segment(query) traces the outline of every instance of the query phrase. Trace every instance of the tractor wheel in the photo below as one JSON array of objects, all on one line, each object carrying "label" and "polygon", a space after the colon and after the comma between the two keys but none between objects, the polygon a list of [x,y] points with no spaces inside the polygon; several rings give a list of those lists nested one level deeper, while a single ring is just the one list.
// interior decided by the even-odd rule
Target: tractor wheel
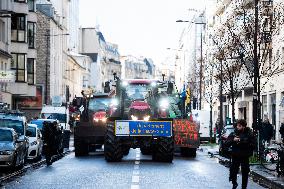
[{"label": "tractor wheel", "polygon": [[108,124],[106,133],[105,137],[104,150],[104,155],[107,162],[117,162],[121,161],[124,152],[121,144],[119,138],[115,136],[114,129],[114,128],[113,124]]},{"label": "tractor wheel", "polygon": [[75,154],[76,157],[83,156],[89,155],[88,154],[88,145],[85,144],[79,141],[75,140],[74,139]]},{"label": "tractor wheel", "polygon": [[130,148],[126,147],[124,147],[123,151],[123,155],[126,156],[129,154]]},{"label": "tractor wheel", "polygon": [[156,148],[152,155],[153,160],[156,161],[167,162],[171,163],[173,159],[174,153],[174,141],[173,137],[169,137],[171,138],[160,138],[157,144],[156,143]]},{"label": "tractor wheel", "polygon": [[143,155],[151,155],[152,153],[152,148],[144,146],[141,146],[140,150]]}]

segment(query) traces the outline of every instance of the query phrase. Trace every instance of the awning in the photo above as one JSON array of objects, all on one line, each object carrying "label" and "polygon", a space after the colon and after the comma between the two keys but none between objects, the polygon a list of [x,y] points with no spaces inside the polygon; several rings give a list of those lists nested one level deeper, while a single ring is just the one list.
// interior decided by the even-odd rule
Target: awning
[{"label": "awning", "polygon": [[11,54],[10,54],[7,52],[0,49],[0,55],[5,56],[7,58],[12,58]]}]

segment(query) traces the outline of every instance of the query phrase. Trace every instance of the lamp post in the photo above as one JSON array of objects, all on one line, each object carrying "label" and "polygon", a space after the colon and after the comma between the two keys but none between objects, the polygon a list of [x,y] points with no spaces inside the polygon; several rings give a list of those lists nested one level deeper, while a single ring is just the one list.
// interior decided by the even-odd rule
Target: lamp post
[{"label": "lamp post", "polygon": [[254,37],[253,42],[254,46],[253,50],[254,58],[254,72],[253,77],[254,75],[253,90],[253,128],[255,133],[256,133],[259,125],[260,118],[259,109],[260,91],[260,82],[259,73],[258,46],[258,27],[259,17],[258,19],[259,10],[258,8],[259,0],[254,0],[254,9],[255,13],[254,28]]},{"label": "lamp post", "polygon": [[46,30],[46,35],[45,33],[46,41],[46,49],[47,47],[46,52],[47,50],[46,57],[46,61],[45,70],[46,68],[45,75],[45,104],[48,104],[48,90],[47,92],[48,86],[48,67],[50,52],[50,45],[49,47],[50,39],[51,37],[62,36],[70,35],[68,33],[64,34],[57,34],[51,35],[49,34],[50,30]]}]

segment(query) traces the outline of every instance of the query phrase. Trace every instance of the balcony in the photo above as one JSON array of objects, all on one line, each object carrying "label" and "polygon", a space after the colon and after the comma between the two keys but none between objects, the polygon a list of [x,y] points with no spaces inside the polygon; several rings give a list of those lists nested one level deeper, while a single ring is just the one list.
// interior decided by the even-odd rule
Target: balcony
[{"label": "balcony", "polygon": [[0,14],[11,14],[13,11],[13,3],[12,1],[14,0],[1,0],[0,3]]}]

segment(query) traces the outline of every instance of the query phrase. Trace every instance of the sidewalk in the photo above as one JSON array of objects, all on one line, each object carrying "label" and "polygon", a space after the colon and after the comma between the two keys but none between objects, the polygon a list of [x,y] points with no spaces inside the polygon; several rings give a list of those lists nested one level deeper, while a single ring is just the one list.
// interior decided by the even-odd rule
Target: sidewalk
[{"label": "sidewalk", "polygon": [[[253,181],[259,184],[268,188],[275,189],[284,189],[284,177],[278,177],[276,172],[267,170],[260,165],[251,165],[250,177],[254,180]],[[227,167],[229,167],[230,163],[230,160],[227,158],[220,156],[218,152],[218,145],[214,146],[201,146],[200,150],[201,149],[203,151],[208,151],[208,154],[212,157],[214,157],[218,159],[219,163]]]}]

